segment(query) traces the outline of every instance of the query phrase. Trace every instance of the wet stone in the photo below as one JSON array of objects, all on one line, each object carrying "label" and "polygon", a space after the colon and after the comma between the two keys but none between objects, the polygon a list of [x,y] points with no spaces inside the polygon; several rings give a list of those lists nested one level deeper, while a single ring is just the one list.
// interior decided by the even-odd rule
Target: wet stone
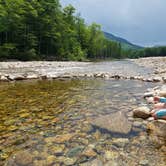
[{"label": "wet stone", "polygon": [[68,151],[67,154],[68,157],[74,157],[79,155],[79,153],[80,155],[84,148],[83,146],[79,146],[74,148],[73,148]]},{"label": "wet stone", "polygon": [[90,149],[89,147],[85,149],[82,153],[82,155],[84,155],[90,158],[93,157],[95,157],[97,155],[95,151],[91,148]]},{"label": "wet stone", "polygon": [[47,157],[46,161],[47,165],[51,165],[55,162],[56,156],[52,155],[51,155]]},{"label": "wet stone", "polygon": [[113,145],[115,145],[119,147],[123,147],[122,148],[129,143],[129,139],[125,138],[118,138],[113,140]]},{"label": "wet stone", "polygon": [[32,163],[33,159],[32,154],[31,156],[30,152],[26,151],[21,151],[17,153],[12,157],[14,163],[18,164],[19,165],[27,166]]},{"label": "wet stone", "polygon": [[66,166],[70,166],[74,165],[77,159],[75,158],[64,158],[63,162]]},{"label": "wet stone", "polygon": [[100,116],[91,120],[91,124],[100,128],[108,130],[108,131],[122,134],[128,134],[131,130],[131,126],[132,128],[131,122],[129,122],[122,112],[116,112],[118,113],[113,113],[108,115]]},{"label": "wet stone", "polygon": [[104,155],[105,159],[108,160],[113,160],[118,158],[118,153],[110,150],[111,151],[106,151]]},{"label": "wet stone", "polygon": [[65,147],[65,145],[54,145],[54,144],[49,148],[49,152],[53,154],[59,154],[63,153],[63,151]]}]

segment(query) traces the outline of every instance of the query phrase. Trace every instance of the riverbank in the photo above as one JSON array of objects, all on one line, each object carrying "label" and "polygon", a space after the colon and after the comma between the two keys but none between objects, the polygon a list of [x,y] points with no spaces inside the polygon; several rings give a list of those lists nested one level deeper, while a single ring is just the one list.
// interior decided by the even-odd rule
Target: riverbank
[{"label": "riverbank", "polygon": [[[41,79],[56,79],[77,78],[85,78],[89,77],[93,78],[118,79],[131,79],[144,81],[151,82],[166,82],[166,71],[164,67],[166,61],[166,57],[156,57],[154,58],[145,58],[130,60],[119,61],[101,62],[56,62],[44,61],[22,62],[0,62],[0,81],[13,81],[18,80]],[[128,65],[132,65],[133,68],[137,67],[143,71],[138,72],[135,70],[131,71]]]},{"label": "riverbank", "polygon": [[159,77],[166,77],[166,57],[146,57],[148,58],[144,58],[134,59],[132,60],[133,62],[140,66],[151,68],[153,69],[153,72],[151,74],[152,77],[158,76]]},{"label": "riverbank", "polygon": [[[68,69],[64,64],[67,62],[62,62],[61,66],[56,68],[57,62],[50,62],[55,64],[46,66],[44,61],[42,66],[33,66],[32,61],[32,66],[25,68],[24,65],[21,69],[17,63],[17,68],[3,68],[3,72],[11,76],[17,76],[17,73],[26,74],[30,77],[40,74],[53,75],[54,73],[56,79],[63,77],[68,80],[61,81],[57,80],[53,81],[48,80],[42,81],[17,81],[13,83],[0,83],[0,112],[2,117],[0,123],[0,165],[31,165],[33,166],[44,165],[122,165],[126,166],[147,165],[157,166],[165,165],[165,144],[159,149],[153,142],[149,141],[150,138],[147,132],[147,120],[133,117],[133,111],[136,107],[149,106],[142,97],[144,92],[148,89],[155,90],[163,84],[159,83],[144,82],[132,80],[122,80],[122,75],[125,78],[133,78],[138,75],[147,79],[154,70],[150,68],[141,67],[130,60],[119,61],[88,63],[82,67],[78,62],[78,66],[72,65],[68,62]],[[78,74],[84,77],[92,77],[92,79],[71,79]],[[44,76],[38,79],[52,79]],[[104,77],[101,79],[94,79],[93,77]],[[104,80],[106,79],[121,79],[119,80]]]}]

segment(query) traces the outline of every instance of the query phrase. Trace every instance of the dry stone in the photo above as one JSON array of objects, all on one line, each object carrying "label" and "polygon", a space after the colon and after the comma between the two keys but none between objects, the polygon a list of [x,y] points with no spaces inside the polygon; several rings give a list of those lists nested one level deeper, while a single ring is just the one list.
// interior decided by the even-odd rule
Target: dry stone
[{"label": "dry stone", "polygon": [[147,119],[150,115],[150,109],[147,107],[139,107],[133,110],[133,116],[136,118],[140,118]]}]

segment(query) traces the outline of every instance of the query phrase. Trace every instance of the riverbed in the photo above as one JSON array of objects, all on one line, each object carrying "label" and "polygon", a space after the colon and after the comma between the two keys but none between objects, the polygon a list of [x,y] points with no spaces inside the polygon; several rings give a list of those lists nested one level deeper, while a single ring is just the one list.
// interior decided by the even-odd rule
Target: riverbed
[{"label": "riverbed", "polygon": [[[134,107],[145,105],[142,95],[148,88],[153,88],[163,83],[154,83],[131,80],[109,80],[98,78],[83,78],[81,79],[47,80],[33,80],[13,82],[1,82],[0,85],[0,159],[0,165],[26,165],[30,166],[61,165],[75,165],[86,166],[97,165],[138,166],[136,165],[164,166],[166,161],[165,155],[149,141],[149,137],[146,131],[146,121],[132,118],[132,111]],[[116,62],[102,62],[100,65],[104,67],[99,68],[99,64],[94,64],[91,69],[98,70],[106,72],[110,71],[115,73],[119,71],[124,72],[130,75],[137,73],[148,75],[150,69],[143,68],[138,66],[133,63],[114,61]],[[128,70],[121,70],[125,66]],[[82,65],[80,71],[84,71]],[[91,71],[88,67],[84,69]],[[115,123],[112,126],[111,122]]]}]

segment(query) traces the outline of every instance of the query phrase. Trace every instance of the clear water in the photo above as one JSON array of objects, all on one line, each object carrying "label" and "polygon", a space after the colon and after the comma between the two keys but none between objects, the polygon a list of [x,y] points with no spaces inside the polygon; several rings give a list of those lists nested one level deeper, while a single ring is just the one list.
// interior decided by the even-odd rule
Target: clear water
[{"label": "clear water", "polygon": [[[0,165],[84,165],[113,165],[155,165],[165,165],[165,155],[154,146],[149,140],[146,130],[146,122],[137,119],[140,125],[133,125],[133,120],[131,117],[132,108],[138,105],[144,104],[142,97],[143,92],[148,88],[156,86],[157,84],[146,83],[138,81],[124,80],[115,81],[98,79],[85,79],[83,80],[49,81],[31,81],[11,83],[0,83]],[[124,118],[128,119],[131,124],[131,131],[126,134],[116,133],[113,131],[105,129],[102,127],[93,125],[92,121],[100,116],[110,116],[113,120],[115,113],[123,113]],[[116,121],[117,128],[121,122]]]}]

